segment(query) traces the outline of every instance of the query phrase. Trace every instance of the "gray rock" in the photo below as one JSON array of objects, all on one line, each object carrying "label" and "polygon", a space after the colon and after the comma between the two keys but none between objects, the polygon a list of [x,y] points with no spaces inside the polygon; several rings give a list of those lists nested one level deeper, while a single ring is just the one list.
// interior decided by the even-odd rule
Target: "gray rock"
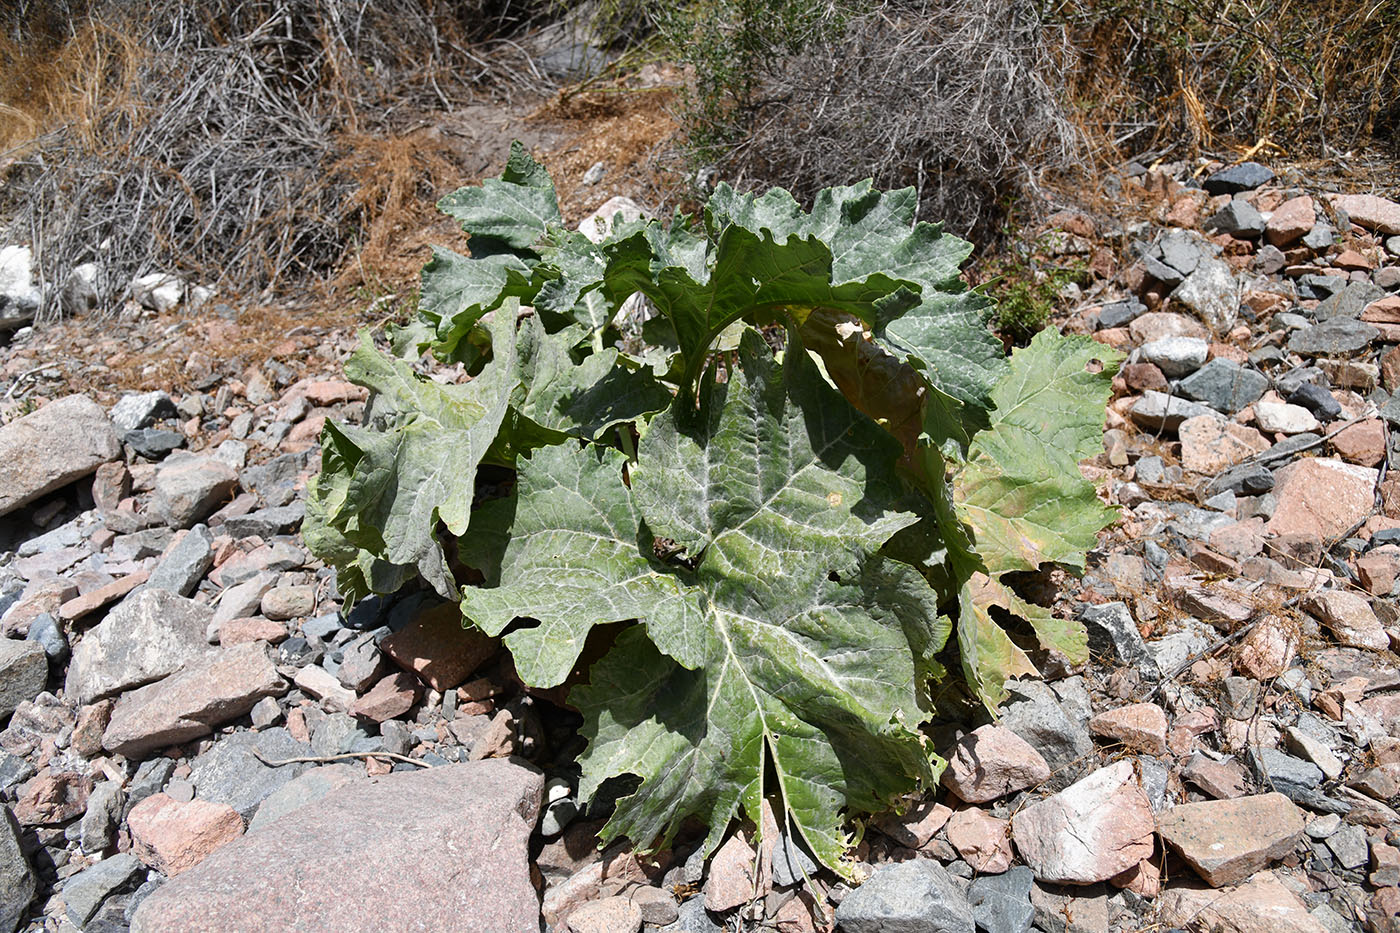
[{"label": "gray rock", "polygon": [[140,764],[135,775],[127,788],[127,798],[124,810],[124,817],[137,804],[149,797],[162,791],[171,778],[176,764],[172,759],[161,757],[148,760]]},{"label": "gray rock", "polygon": [[190,596],[213,563],[213,535],[205,524],[197,524],[186,533],[179,542],[164,556],[147,581],[147,588],[165,590],[180,596]]},{"label": "gray rock", "polygon": [[1206,492],[1209,498],[1227,491],[1240,495],[1250,496],[1261,495],[1273,489],[1276,480],[1270,470],[1258,463],[1247,463],[1235,466],[1214,478],[1206,487]]},{"label": "gray rock", "polygon": [[1233,414],[1258,400],[1269,387],[1269,379],[1257,372],[1242,367],[1233,361],[1217,358],[1208,362],[1180,382],[1177,389],[1182,396],[1195,401],[1202,402],[1221,412]]},{"label": "gray rock", "polygon": [[1204,225],[1205,230],[1222,232],[1240,238],[1251,238],[1261,235],[1265,230],[1266,222],[1257,210],[1251,204],[1241,199],[1235,199],[1208,219]]},{"label": "gray rock", "polygon": [[1098,320],[1098,328],[1114,328],[1126,326],[1130,322],[1146,312],[1146,306],[1134,298],[1108,303],[1101,308]]},{"label": "gray rock", "polygon": [[1047,933],[1109,933],[1108,898],[1103,884],[1083,886],[1053,885],[1038,882],[1032,889],[1031,898],[1035,913],[1036,928]]},{"label": "gray rock", "polygon": [[248,617],[258,613],[263,595],[276,584],[279,578],[276,573],[264,572],[238,584],[229,586],[222,592],[210,622],[216,627],[231,619]]},{"label": "gray rock", "polygon": [[1145,270],[1151,277],[1161,282],[1169,288],[1173,288],[1179,285],[1185,278],[1184,274],[1162,260],[1159,254],[1149,253],[1143,256],[1141,260]]},{"label": "gray rock", "polygon": [[1153,253],[1183,276],[1189,276],[1197,270],[1203,259],[1207,258],[1212,247],[1199,237],[1184,230],[1170,230],[1162,235]]},{"label": "gray rock", "polygon": [[0,463],[5,464],[5,480],[0,485],[0,515],[4,515],[50,492],[90,474],[103,463],[118,459],[122,452],[119,438],[105,412],[98,404],[85,396],[73,395],[50,402],[37,410],[0,427]]},{"label": "gray rock", "polygon": [[880,865],[866,882],[844,898],[835,913],[839,928],[846,933],[974,933],[975,929],[972,907],[960,886],[944,868],[933,860],[917,859],[910,861]]},{"label": "gray rock", "polygon": [[147,881],[140,886],[130,897],[123,913],[124,919],[129,926],[136,910],[139,908],[140,904],[164,883],[165,878],[157,873],[151,873]]},{"label": "gray rock", "polygon": [[185,528],[206,517],[231,496],[238,485],[238,477],[234,470],[225,463],[211,456],[187,457],[175,462],[168,461],[157,470],[151,506],[156,515],[161,515],[172,527]]},{"label": "gray rock", "polygon": [[1145,428],[1153,430],[1164,430],[1174,432],[1186,419],[1202,415],[1216,414],[1210,406],[1153,390],[1146,390],[1130,411],[1130,415],[1134,422]]},{"label": "gray rock", "polygon": [[1149,643],[1148,648],[1161,671],[1165,673],[1175,672],[1187,659],[1207,649],[1211,641],[1200,632],[1189,629],[1173,633]]},{"label": "gray rock", "polygon": [[291,502],[296,494],[296,481],[308,462],[306,453],[282,455],[265,464],[248,468],[241,474],[241,481],[245,488],[256,493],[270,506],[283,506]]},{"label": "gray rock", "polygon": [[185,446],[186,442],[185,436],[179,432],[152,428],[146,428],[127,432],[122,435],[122,441],[138,455],[151,461],[160,461],[172,452]]},{"label": "gray rock", "polygon": [[277,535],[291,533],[301,525],[305,515],[305,502],[295,502],[289,505],[268,508],[255,511],[242,516],[236,516],[226,519],[223,524],[223,531],[236,539],[255,535],[266,539]]},{"label": "gray rock", "polygon": [[172,398],[165,391],[156,390],[146,393],[125,395],[112,407],[109,413],[110,418],[117,430],[123,433],[134,431],[152,425],[155,421],[179,416]]},{"label": "gray rock", "polygon": [[146,899],[133,917],[132,933],[181,933],[207,926],[209,917],[218,917],[221,930],[385,931],[470,929],[508,932],[539,929],[539,899],[530,879],[528,844],[538,816],[544,779],[540,771],[503,758],[355,781],[279,819],[276,830],[250,833],[221,847],[197,865],[177,875]]},{"label": "gray rock", "polygon": [[380,741],[384,750],[394,754],[407,755],[415,741],[412,732],[405,723],[395,720],[390,720],[380,724]]},{"label": "gray rock", "polygon": [[1226,168],[1212,174],[1205,179],[1203,186],[1210,195],[1233,194],[1253,189],[1269,183],[1276,176],[1269,168],[1257,162],[1247,161]]},{"label": "gray rock", "polygon": [[805,883],[807,879],[818,872],[819,866],[807,853],[798,839],[790,833],[783,833],[774,848],[773,857],[773,880],[777,885],[785,887]]},{"label": "gray rock", "polygon": [[1369,846],[1366,833],[1362,826],[1348,823],[1340,828],[1325,840],[1325,844],[1342,868],[1357,869],[1367,864],[1369,853]]},{"label": "gray rock", "polygon": [[1092,753],[1093,743],[1086,723],[1069,714],[1051,688],[1040,681],[1023,681],[1007,684],[1009,696],[1002,710],[1001,723],[1032,745],[1048,762],[1055,773],[1050,782],[1051,788],[1060,789],[1072,783]]},{"label": "gray rock", "polygon": [[1287,403],[1301,406],[1309,410],[1321,421],[1329,421],[1334,420],[1341,415],[1342,410],[1340,405],[1327,390],[1313,383],[1301,383],[1287,398]]},{"label": "gray rock", "polygon": [[162,589],[143,588],[131,594],[80,640],[74,648],[65,686],[67,695],[83,705],[165,677],[208,654],[206,631],[211,617],[209,607]]},{"label": "gray rock", "polygon": [[1294,352],[1307,356],[1349,356],[1365,350],[1379,335],[1379,331],[1371,325],[1350,317],[1334,317],[1321,323],[1296,332],[1288,339],[1288,348]]},{"label": "gray rock", "polygon": [[1191,309],[1215,333],[1224,333],[1233,326],[1238,316],[1240,286],[1229,264],[1212,257],[1203,257],[1194,272],[1174,290],[1171,296],[1175,301]]},{"label": "gray rock", "polygon": [[1253,270],[1265,275],[1271,275],[1280,271],[1286,266],[1286,258],[1283,252],[1271,244],[1265,244],[1256,253],[1252,265]]},{"label": "gray rock", "polygon": [[1140,349],[1141,360],[1155,364],[1168,378],[1178,378],[1194,372],[1205,364],[1209,350],[1208,342],[1199,338],[1172,336],[1158,339],[1143,345]]},{"label": "gray rock", "polygon": [[263,729],[269,727],[282,719],[283,713],[278,701],[272,697],[263,697],[253,708],[250,712],[250,718],[254,728]]},{"label": "gray rock", "polygon": [[1024,866],[1016,866],[1002,874],[981,876],[973,880],[968,893],[977,929],[987,933],[1027,933],[1032,927],[1035,913],[1029,897],[1034,881],[1033,871]]},{"label": "gray rock", "polygon": [[391,664],[381,650],[373,637],[373,632],[353,639],[343,648],[341,663],[336,673],[340,683],[348,689],[362,693],[389,673],[391,669]]},{"label": "gray rock", "polygon": [[1321,784],[1324,776],[1321,770],[1311,763],[1287,754],[1274,748],[1254,746],[1249,749],[1249,760],[1256,777],[1265,789],[1273,789],[1295,800],[1300,796],[1309,796],[1305,792],[1316,790]]},{"label": "gray rock", "polygon": [[6,752],[0,750],[0,792],[7,791],[34,776],[35,772],[34,766],[23,757]]},{"label": "gray rock", "polygon": [[1113,658],[1125,664],[1141,669],[1150,677],[1157,673],[1156,666],[1126,605],[1120,601],[1097,605],[1086,606],[1080,617],[1087,629],[1090,650],[1097,655]]},{"label": "gray rock", "polygon": [[361,728],[357,720],[342,711],[326,715],[312,731],[311,746],[315,755],[322,756],[341,754],[349,751],[357,741],[368,738],[368,734]]},{"label": "gray rock", "polygon": [[649,932],[662,933],[724,933],[724,927],[714,921],[704,907],[704,897],[695,897],[678,905],[678,919],[663,927],[649,926],[643,928]]},{"label": "gray rock", "polygon": [[309,639],[328,640],[343,628],[338,613],[329,613],[303,621],[301,627],[302,635]]},{"label": "gray rock", "polygon": [[94,916],[105,901],[114,894],[133,889],[144,879],[145,869],[141,862],[130,853],[120,853],[96,863],[67,879],[61,890],[69,921],[81,929]]},{"label": "gray rock", "polygon": [[273,728],[258,732],[239,732],[225,738],[192,762],[190,777],[200,799],[230,805],[246,819],[252,816],[262,802],[276,791],[313,767],[310,763],[296,763],[273,767],[264,764],[254,752],[269,760],[276,761],[313,755],[310,747],[295,740],[285,728]]},{"label": "gray rock", "polygon": [[40,645],[51,662],[62,663],[68,656],[70,646],[61,627],[50,613],[39,613],[31,622],[26,635],[26,640]]},{"label": "gray rock", "polygon": [[1367,305],[1386,296],[1385,290],[1369,282],[1351,282],[1339,291],[1323,300],[1313,312],[1313,317],[1321,322],[1339,317],[1358,319]]},{"label": "gray rock", "polygon": [[44,648],[36,642],[0,638],[0,720],[9,717],[21,703],[32,700],[45,689],[49,672],[48,659]]},{"label": "gray rock", "polygon": [[1237,676],[1229,676],[1224,679],[1223,684],[1225,696],[1225,705],[1222,711],[1229,718],[1240,720],[1247,720],[1254,714],[1258,698],[1259,690],[1258,682],[1248,678]]},{"label": "gray rock", "polygon": [[36,881],[31,867],[22,849],[18,828],[7,807],[0,816],[0,873],[0,933],[11,933],[19,927],[36,892]]},{"label": "gray rock", "polygon": [[341,764],[332,764],[319,767],[313,767],[279,787],[267,796],[258,807],[249,825],[248,832],[254,832],[261,830],[292,811],[323,798],[338,787],[364,778],[364,770],[357,765]]},{"label": "gray rock", "polygon": [[1334,243],[1336,230],[1324,222],[1317,222],[1301,240],[1302,245],[1316,251],[1325,250]]},{"label": "gray rock", "polygon": [[81,850],[87,854],[101,853],[111,845],[114,831],[121,818],[125,802],[125,795],[119,782],[109,780],[96,785],[90,793],[86,810],[80,822],[79,839]]}]

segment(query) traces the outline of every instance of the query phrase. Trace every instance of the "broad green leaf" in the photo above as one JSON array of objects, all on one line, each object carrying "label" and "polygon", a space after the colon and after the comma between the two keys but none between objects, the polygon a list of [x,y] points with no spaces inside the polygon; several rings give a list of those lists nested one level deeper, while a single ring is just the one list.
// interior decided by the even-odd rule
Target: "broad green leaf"
[{"label": "broad green leaf", "polygon": [[[366,417],[374,429],[335,427],[340,448],[355,452],[341,457],[339,472],[349,471],[347,479],[322,479],[326,491],[321,498],[322,524],[335,528],[353,545],[394,566],[413,566],[443,596],[455,596],[456,587],[436,532],[439,520],[454,535],[464,535],[469,522],[477,467],[494,444],[506,415],[515,380],[513,366],[490,365],[480,377],[464,385],[441,385],[419,377],[408,364],[376,350],[366,335],[345,366],[349,379],[372,390]],[[511,355],[514,347],[514,313],[498,313],[490,328],[495,347]]]},{"label": "broad green leaf", "polygon": [[[638,627],[624,632],[610,653],[592,667],[589,684],[575,689],[570,698],[583,713],[589,746],[582,758],[581,794],[587,798],[609,777],[630,774],[642,777],[640,789],[617,802],[617,810],[600,835],[606,841],[625,836],[638,845],[667,844],[686,816],[696,815],[711,828],[703,847],[707,855],[721,841],[731,817],[742,814],[758,822],[764,796],[777,789],[788,807],[789,823],[823,864],[845,874],[842,858],[851,842],[842,830],[842,807],[865,812],[883,810],[904,790],[934,781],[941,765],[915,728],[923,718],[921,676],[929,670],[910,647],[913,640],[927,658],[948,637],[928,584],[909,566],[872,557],[858,574],[835,583],[816,565],[740,597],[737,585],[714,586],[715,602],[700,631],[698,663],[692,670],[661,654]],[[764,786],[770,764],[778,786]]]},{"label": "broad green leaf", "polygon": [[438,208],[458,221],[471,238],[470,245],[473,256],[479,258],[498,253],[518,253],[534,246],[550,225],[562,223],[554,185],[543,166],[533,160],[520,142],[512,143],[510,158],[501,177],[484,180],[480,186],[461,188],[438,201]]},{"label": "broad green leaf", "polygon": [[1002,344],[987,328],[993,302],[975,291],[927,293],[917,306],[891,320],[882,320],[875,329],[875,339],[884,349],[920,370],[934,388],[956,404],[943,400],[930,413],[930,428],[926,431],[937,443],[947,436],[955,437],[987,424],[986,413],[993,407],[992,388],[1007,369]]},{"label": "broad green leaf", "polygon": [[[1095,545],[1097,532],[1112,521],[1115,513],[1096,498],[1094,486],[1079,473],[1078,461],[1094,454],[1101,443],[1104,410],[1120,354],[1087,337],[1063,336],[1049,329],[1037,335],[1029,346],[1013,354],[1009,370],[992,392],[996,407],[991,427],[975,436],[966,465],[956,480],[955,494],[960,514],[975,530],[978,549],[991,573],[1036,569],[1048,561],[1082,569],[1086,551]],[[1099,371],[1090,371],[1096,361]]]},{"label": "broad green leaf", "polygon": [[1111,522],[1115,514],[1098,500],[1094,487],[1078,471],[1078,462],[1096,452],[1101,444],[1104,410],[1120,354],[1088,338],[1063,335],[1048,329],[1036,336],[1028,347],[1013,354],[1008,371],[992,392],[997,406],[989,429],[976,435],[967,462],[953,485],[958,513],[974,531],[977,549],[991,576],[976,575],[960,597],[959,641],[968,682],[991,710],[1003,699],[1005,679],[1028,672],[1019,652],[989,614],[994,605],[1029,621],[1041,645],[1074,661],[1084,659],[1088,645],[1081,624],[1054,618],[1048,611],[1019,599],[1000,579],[1005,572],[1037,569],[1045,562],[1083,569],[1086,551],[1095,545],[1097,532]]},{"label": "broad green leaf", "polygon": [[673,395],[647,370],[630,368],[617,350],[609,348],[586,356],[579,364],[574,361],[571,350],[588,336],[578,325],[554,334],[547,334],[541,321],[533,317],[523,320],[517,341],[518,379],[512,399],[511,442],[516,452],[561,442],[570,435],[592,441],[617,424],[641,419],[668,406]]},{"label": "broad green leaf", "polygon": [[[490,568],[501,584],[495,587],[463,587],[460,606],[465,617],[489,634],[498,635],[517,618],[527,618],[539,624],[517,629],[504,637],[523,680],[537,687],[561,684],[572,670],[589,632],[596,625],[629,620],[699,616],[696,596],[652,556],[652,537],[643,529],[632,496],[623,480],[624,455],[606,448],[568,444],[542,449],[520,464],[516,496],[483,504],[473,522],[473,542],[462,542],[462,558],[473,566]],[[491,553],[504,542],[503,554]]]},{"label": "broad green leaf", "polygon": [[530,298],[533,293],[529,283],[530,267],[519,257],[508,253],[469,258],[446,249],[434,247],[432,260],[422,269],[419,308],[420,317],[433,328],[434,334],[431,346],[435,355],[444,360],[455,358],[459,344],[487,313],[501,306],[508,297]]}]

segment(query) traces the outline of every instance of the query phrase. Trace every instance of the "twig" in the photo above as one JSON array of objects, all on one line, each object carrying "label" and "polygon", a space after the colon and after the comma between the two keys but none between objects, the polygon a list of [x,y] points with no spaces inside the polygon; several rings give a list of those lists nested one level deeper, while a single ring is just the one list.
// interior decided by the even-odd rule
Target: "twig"
[{"label": "twig", "polygon": [[394,753],[382,752],[351,752],[333,755],[321,756],[301,756],[284,759],[270,759],[266,757],[254,747],[252,754],[269,767],[278,767],[293,763],[323,763],[343,760],[371,758],[380,759],[389,759],[408,763],[423,768],[433,768],[431,764],[418,759],[414,759]]}]

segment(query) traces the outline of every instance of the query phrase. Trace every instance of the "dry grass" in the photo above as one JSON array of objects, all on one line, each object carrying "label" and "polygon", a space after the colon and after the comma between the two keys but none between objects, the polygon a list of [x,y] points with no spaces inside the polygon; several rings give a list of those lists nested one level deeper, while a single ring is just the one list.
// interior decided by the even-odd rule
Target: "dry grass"
[{"label": "dry grass", "polygon": [[342,281],[349,254],[366,246],[370,262],[384,252],[412,206],[427,201],[444,180],[450,147],[413,128],[414,116],[467,98],[481,81],[506,80],[514,54],[503,52],[487,63],[472,42],[524,22],[527,4],[486,0],[449,4],[426,0],[345,3],[338,0],[218,0],[192,5],[163,0],[141,6],[107,0],[69,21],[65,35],[7,36],[0,55],[6,77],[0,89],[5,115],[0,241],[32,243],[48,297],[40,319],[57,316],[59,288],[72,268],[88,261],[100,265],[99,292],[106,308],[118,304],[132,277],[152,271],[171,272],[231,292],[270,295],[295,283]]}]

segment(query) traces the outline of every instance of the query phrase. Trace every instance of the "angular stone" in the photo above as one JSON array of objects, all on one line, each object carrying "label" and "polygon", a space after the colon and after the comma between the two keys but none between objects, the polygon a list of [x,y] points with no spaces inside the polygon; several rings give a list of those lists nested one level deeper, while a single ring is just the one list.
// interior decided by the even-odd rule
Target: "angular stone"
[{"label": "angular stone", "polygon": [[103,408],[86,396],[72,395],[54,401],[0,428],[0,463],[5,464],[5,481],[0,484],[0,515],[4,515],[50,492],[92,473],[102,464],[121,457],[121,443]]},{"label": "angular stone", "polygon": [[1172,293],[1172,299],[1189,308],[1215,333],[1222,334],[1228,331],[1237,319],[1240,300],[1240,286],[1229,264],[1215,258],[1203,256],[1195,270]]},{"label": "angular stone", "polygon": [[32,700],[45,689],[49,671],[48,657],[43,646],[35,641],[18,641],[0,637],[0,722],[9,717],[21,703]]},{"label": "angular stone", "polygon": [[1159,903],[1161,922],[1176,928],[1227,931],[1231,933],[1330,933],[1327,929],[1310,914],[1306,905],[1297,894],[1283,884],[1270,872],[1264,872],[1247,883],[1227,891],[1178,886],[1164,891]]},{"label": "angular stone", "polygon": [[914,805],[906,812],[898,814],[890,813],[879,818],[876,825],[879,830],[899,844],[912,849],[921,849],[930,842],[938,831],[945,825],[953,812],[948,806],[936,803],[931,799],[924,799]]},{"label": "angular stone", "polygon": [[1192,400],[1202,402],[1226,414],[1233,414],[1258,400],[1269,387],[1268,378],[1253,370],[1244,368],[1231,360],[1217,358],[1209,361],[1202,367],[1180,382],[1178,390],[1182,396]]},{"label": "angular stone", "polygon": [[1319,423],[1311,412],[1301,406],[1275,401],[1260,401],[1254,404],[1255,419],[1261,430],[1279,434],[1291,435],[1317,430]]},{"label": "angular stone", "polygon": [[1080,617],[1086,627],[1090,651],[1101,657],[1113,658],[1125,664],[1155,671],[1155,666],[1135,622],[1124,603],[1117,601],[1109,603],[1086,606]]},{"label": "angular stone", "polygon": [[224,501],[231,497],[238,484],[237,474],[229,465],[214,457],[191,457],[161,466],[156,473],[151,509],[174,527],[187,528],[208,516]]},{"label": "angular stone", "polygon": [[1243,675],[1259,680],[1266,680],[1279,676],[1289,668],[1300,644],[1300,634],[1296,624],[1278,615],[1270,614],[1263,617],[1242,641],[1235,654],[1234,665]]},{"label": "angular stone", "polygon": [[1249,202],[1242,199],[1234,199],[1209,218],[1203,226],[1208,231],[1217,231],[1242,239],[1248,239],[1262,234],[1266,228],[1266,223],[1263,217]]},{"label": "angular stone", "polygon": [[126,797],[118,781],[108,780],[95,786],[89,796],[86,810],[80,822],[80,848],[85,853],[90,854],[103,852],[111,845],[113,832],[121,819]]},{"label": "angular stone", "polygon": [[403,669],[416,674],[433,689],[444,691],[459,686],[496,651],[499,642],[477,630],[463,628],[460,609],[454,604],[448,603],[423,612],[403,629],[385,638],[380,646],[382,651]]},{"label": "angular stone", "polygon": [[337,763],[312,768],[279,787],[267,796],[258,807],[248,827],[248,832],[255,832],[274,823],[283,816],[301,807],[321,799],[337,788],[365,778],[364,768],[343,763]]},{"label": "angular stone", "polygon": [[[1210,195],[1234,194],[1260,187],[1272,181],[1275,177],[1273,171],[1266,166],[1251,160],[1229,166],[1210,175],[1203,181],[1203,186]],[[1236,200],[1231,203],[1248,203]]]},{"label": "angular stone", "polygon": [[527,845],[539,813],[544,777],[539,771],[503,759],[388,774],[339,787],[320,800],[286,814],[269,830],[244,835],[162,886],[143,902],[132,918],[131,933],[179,933],[207,927],[208,917],[219,917],[219,929],[253,931],[299,930],[303,933],[341,933],[352,930],[400,931],[429,930],[538,931],[541,906],[530,879]]},{"label": "angular stone", "polygon": [[1326,321],[1337,318],[1355,319],[1362,317],[1367,307],[1380,300],[1386,298],[1387,292],[1372,283],[1363,281],[1349,283],[1320,302],[1312,313],[1317,321]]},{"label": "angular stone", "polygon": [[568,915],[567,923],[570,933],[636,933],[642,928],[642,912],[629,897],[615,895],[586,903]]},{"label": "angular stone", "polygon": [[946,833],[949,842],[963,859],[979,874],[998,874],[1007,870],[1013,860],[1008,822],[975,807],[970,807],[954,812],[948,823]]},{"label": "angular stone", "polygon": [[1300,239],[1312,229],[1316,222],[1315,206],[1311,197],[1304,195],[1286,201],[1273,211],[1266,224],[1265,237],[1268,243],[1276,247],[1287,247]]},{"label": "angular stone", "polygon": [[1200,322],[1186,315],[1172,312],[1152,312],[1141,315],[1132,322],[1129,329],[1133,342],[1140,345],[1169,336],[1184,336],[1210,340],[1211,334]]},{"label": "angular stone", "polygon": [[1178,378],[1194,372],[1206,363],[1209,351],[1209,345],[1207,341],[1197,338],[1175,336],[1162,338],[1143,345],[1139,350],[1142,360],[1153,364],[1169,378]]},{"label": "angular stone", "polygon": [[1305,356],[1341,357],[1354,355],[1368,348],[1380,335],[1380,331],[1372,325],[1347,317],[1334,317],[1320,323],[1295,332],[1288,340],[1288,349]]},{"label": "angular stone", "polygon": [[148,588],[166,590],[181,596],[190,596],[213,564],[213,536],[206,525],[199,524],[190,529],[168,548],[149,578]]},{"label": "angular stone", "polygon": [[1177,428],[1182,447],[1182,466],[1189,471],[1213,476],[1267,449],[1272,445],[1259,432],[1246,426],[1227,421],[1219,415],[1207,415],[1187,419]]},{"label": "angular stone", "polygon": [[80,639],[74,648],[64,691],[80,704],[87,704],[127,689],[149,683],[171,674],[200,659],[210,650],[205,634],[212,614],[208,607],[165,590],[148,587],[133,594],[111,611],[105,619]]},{"label": "angular stone", "polygon": [[402,716],[410,710],[418,700],[421,692],[419,680],[406,672],[400,672],[381,680],[366,694],[354,702],[348,712],[354,717],[379,723]]},{"label": "angular stone", "polygon": [[1031,893],[1034,882],[1033,872],[1023,866],[1017,866],[1002,874],[978,877],[970,884],[968,895],[977,929],[985,933],[1030,933],[1036,913],[1031,903]]},{"label": "angular stone", "polygon": [[55,771],[45,768],[19,788],[13,810],[14,816],[20,824],[29,826],[62,823],[79,816],[85,811],[93,782],[87,776],[71,771]]},{"label": "angular stone", "polygon": [[36,878],[22,848],[17,826],[12,816],[6,812],[0,815],[0,932],[9,933],[17,929],[36,893]]},{"label": "angular stone", "polygon": [[355,693],[343,687],[334,675],[322,667],[314,665],[300,669],[295,676],[295,685],[307,694],[323,700],[326,707],[334,711],[344,712],[349,710],[357,699]]},{"label": "angular stone", "polygon": [[963,800],[970,803],[988,802],[1014,792],[1034,787],[1050,778],[1051,770],[1045,759],[1032,745],[1005,726],[990,724],[978,728],[958,742],[946,755],[948,764],[941,778],[942,784]]},{"label": "angular stone", "polygon": [[1065,790],[1017,813],[1011,821],[1016,846],[1039,880],[1055,883],[1088,884],[1109,879],[1152,855],[1153,816],[1150,803],[1138,783],[1131,762],[1124,761],[1092,773]]},{"label": "angular stone", "polygon": [[1058,886],[1037,882],[1032,887],[1031,896],[1036,926],[1047,933],[1110,933],[1107,891],[1102,884],[1082,887],[1076,886]]},{"label": "angular stone", "polygon": [[144,867],[137,858],[128,853],[120,853],[109,858],[99,861],[67,879],[62,886],[61,892],[68,920],[80,929],[94,916],[107,898],[122,891],[134,889],[144,877]]},{"label": "angular stone", "polygon": [[1243,768],[1234,761],[1216,761],[1197,752],[1184,766],[1181,773],[1182,780],[1190,782],[1211,796],[1217,799],[1231,799],[1245,796],[1247,789],[1247,776]]},{"label": "angular stone", "polygon": [[711,862],[704,888],[704,899],[707,910],[714,912],[723,912],[742,906],[754,897],[754,873],[756,865],[756,853],[741,835],[736,834],[730,837],[715,854]]},{"label": "angular stone", "polygon": [[286,624],[261,617],[248,617],[250,618],[231,619],[218,626],[218,640],[221,645],[228,646],[255,641],[263,641],[273,644],[278,644],[290,637]]},{"label": "angular stone", "polygon": [[1316,617],[1332,632],[1338,642],[1346,647],[1386,650],[1391,642],[1383,626],[1365,597],[1349,591],[1335,590],[1320,590],[1306,594],[1301,603],[1302,608]]},{"label": "angular stone", "polygon": [[1216,414],[1209,406],[1149,389],[1130,409],[1130,415],[1134,422],[1145,428],[1156,430],[1175,431],[1186,419],[1198,416]]},{"label": "angular stone", "polygon": [[179,414],[170,396],[163,391],[156,390],[146,393],[125,395],[110,409],[110,419],[118,431],[124,433],[148,427],[158,420],[175,417]]},{"label": "angular stone", "polygon": [[1295,804],[1280,793],[1177,805],[1158,816],[1158,833],[1210,886],[1219,887],[1235,884],[1274,861],[1290,854],[1304,834],[1303,817]]},{"label": "angular stone", "polygon": [[1352,223],[1369,230],[1388,235],[1400,234],[1400,203],[1373,195],[1346,195],[1335,198],[1332,202],[1334,208],[1346,213]]},{"label": "angular stone", "polygon": [[246,714],[261,697],[283,695],[288,688],[260,642],[227,648],[159,682],[122,695],[113,709],[112,719],[103,737],[103,748],[135,759],[151,750],[209,734],[216,727]]},{"label": "angular stone", "polygon": [[133,808],[127,817],[132,839],[132,852],[147,865],[170,877],[194,867],[219,848],[242,835],[244,830],[243,820],[233,808],[227,805],[198,799],[181,803],[162,792],[145,799]]},{"label": "angular stone", "polygon": [[1372,512],[1378,474],[1376,470],[1325,458],[1302,458],[1276,471],[1277,484],[1273,492],[1277,502],[1276,510],[1265,527],[1267,531],[1276,535],[1299,533],[1311,534],[1323,540],[1336,538],[1365,520]]},{"label": "angular stone", "polygon": [[953,877],[938,862],[928,859],[917,859],[910,861],[884,864],[877,867],[865,883],[845,896],[835,913],[838,927],[845,933],[976,933],[971,904]]},{"label": "angular stone", "polygon": [[[1008,699],[1003,705],[1000,725],[1024,739],[1041,754],[1052,770],[1052,786],[1061,787],[1070,783],[1094,750],[1092,740],[1087,728],[1088,710],[1081,716],[1066,707],[1045,683],[1027,680],[1007,683]],[[1056,783],[1057,779],[1064,780],[1063,784]]]},{"label": "angular stone", "polygon": [[1166,753],[1167,718],[1162,708],[1152,703],[1137,703],[1100,713],[1089,721],[1089,729],[1092,734],[1120,742],[1129,749],[1160,756]]},{"label": "angular stone", "polygon": [[244,818],[250,818],[266,799],[299,776],[315,766],[308,762],[294,762],[276,766],[267,763],[312,756],[314,752],[310,745],[294,740],[286,728],[274,728],[258,732],[239,732],[227,737],[192,762],[189,778],[201,799],[229,805]]},{"label": "angular stone", "polygon": [[1380,419],[1367,419],[1342,429],[1329,439],[1334,449],[1345,461],[1368,467],[1378,466],[1385,456],[1386,427]]},{"label": "angular stone", "polygon": [[241,516],[231,516],[224,520],[222,531],[234,538],[242,538],[255,535],[265,539],[281,534],[289,534],[298,528],[305,517],[305,505],[301,501],[288,505],[257,510]]}]

